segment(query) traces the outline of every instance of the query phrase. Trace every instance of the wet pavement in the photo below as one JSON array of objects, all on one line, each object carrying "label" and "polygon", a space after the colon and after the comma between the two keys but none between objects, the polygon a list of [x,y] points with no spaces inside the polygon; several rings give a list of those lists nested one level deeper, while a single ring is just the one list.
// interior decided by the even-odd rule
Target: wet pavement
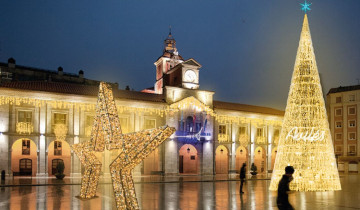
[{"label": "wet pavement", "polygon": [[[186,209],[202,209],[206,210],[219,209],[247,209],[251,210],[260,209],[276,209],[276,193],[268,190],[270,180],[266,177],[257,177],[258,179],[248,179],[245,184],[244,188],[245,194],[239,195],[239,182],[237,176],[185,176],[163,177],[151,176],[153,177],[135,177],[135,186],[139,203],[142,209],[148,210],[159,209],[169,210]],[[103,179],[98,188],[97,197],[89,200],[83,200],[76,197],[79,193],[80,189],[80,178],[69,178],[62,181],[47,178],[25,179],[19,179],[9,180],[0,186],[0,209],[22,210],[29,209],[33,210],[42,209],[63,209],[67,210],[72,209],[116,209],[110,180]],[[352,209],[360,209],[360,175],[356,174],[341,175],[342,191],[328,192],[295,192],[289,195],[289,200],[296,209],[339,209],[343,210]]]}]

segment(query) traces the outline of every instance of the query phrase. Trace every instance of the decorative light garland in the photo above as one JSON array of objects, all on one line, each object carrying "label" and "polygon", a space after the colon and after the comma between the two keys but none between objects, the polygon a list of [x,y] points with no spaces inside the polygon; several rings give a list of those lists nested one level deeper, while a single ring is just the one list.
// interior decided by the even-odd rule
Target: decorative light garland
[{"label": "decorative light garland", "polygon": [[118,150],[119,154],[110,165],[110,171],[112,179],[117,208],[120,209],[140,209],[137,201],[131,172],[133,168],[149,155],[153,151],[164,141],[174,133],[176,129],[166,126],[154,129],[126,134],[122,134],[117,110],[110,85],[102,82],[100,84],[95,117],[90,140],[82,143],[73,145],[73,150],[85,167],[85,173],[83,174],[80,195],[81,198],[91,198],[95,196],[101,169],[101,162],[95,157],[95,152],[102,152],[106,149],[111,150]]},{"label": "decorative light garland", "polygon": [[273,173],[270,185],[270,190],[277,190],[279,181],[284,173],[284,168],[290,164],[295,168],[294,179],[290,184],[290,189],[300,191],[316,191],[341,190],[338,171],[337,169],[329,126],[317,67],[308,22],[307,15],[305,14],[299,45],[286,108],[283,126],[281,131]]},{"label": "decorative light garland", "polygon": [[248,145],[249,143],[249,135],[245,134],[241,134],[240,136],[239,134],[239,140],[240,146],[244,146],[244,147]]},{"label": "decorative light garland", "polygon": [[63,141],[65,141],[68,130],[68,126],[65,124],[56,124],[54,128],[54,133],[56,137],[56,140]]},{"label": "decorative light garland", "polygon": [[32,123],[28,122],[19,122],[17,123],[16,124],[16,132],[19,134],[30,134],[32,133],[34,128]]}]

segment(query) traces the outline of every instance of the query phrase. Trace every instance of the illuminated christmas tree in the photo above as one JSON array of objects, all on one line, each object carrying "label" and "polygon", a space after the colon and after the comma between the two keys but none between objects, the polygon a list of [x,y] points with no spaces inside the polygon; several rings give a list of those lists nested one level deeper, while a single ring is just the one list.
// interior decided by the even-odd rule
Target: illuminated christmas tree
[{"label": "illuminated christmas tree", "polygon": [[[313,47],[309,28],[307,15],[305,14],[293,73],[291,83],[282,129],[280,136],[278,150],[275,162],[274,169],[270,185],[270,190],[277,190],[279,181],[285,172],[285,167],[289,165],[295,167],[294,179],[290,184],[290,189],[298,191],[318,191],[341,190],[339,178],[326,111]],[[309,4],[303,5],[303,10],[309,10]]]}]

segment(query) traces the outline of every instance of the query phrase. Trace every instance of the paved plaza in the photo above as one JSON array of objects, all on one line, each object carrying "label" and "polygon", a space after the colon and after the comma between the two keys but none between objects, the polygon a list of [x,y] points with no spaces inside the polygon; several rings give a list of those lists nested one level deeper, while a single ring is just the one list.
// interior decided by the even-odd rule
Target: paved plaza
[{"label": "paved plaza", "polygon": [[[142,209],[149,210],[159,209],[170,210],[184,209],[188,210],[195,209],[203,209],[207,210],[216,209],[276,209],[276,193],[268,190],[270,180],[266,177],[259,176],[258,179],[248,179],[245,186],[245,194],[239,195],[239,184],[238,177],[234,176],[183,176],[165,177],[155,176],[153,177],[135,177],[135,184],[138,200]],[[98,188],[97,197],[89,200],[83,200],[76,197],[79,193],[80,189],[80,178],[68,178],[61,181],[52,178],[18,179],[8,180],[2,183],[0,191],[0,209],[22,210],[49,209],[92,209],[96,210],[101,209],[116,209],[115,206],[112,186],[109,180],[102,180]],[[296,209],[342,209],[340,210],[360,209],[360,175],[354,174],[348,175],[341,175],[341,183],[344,190],[335,192],[294,192],[289,197],[291,202]]]}]

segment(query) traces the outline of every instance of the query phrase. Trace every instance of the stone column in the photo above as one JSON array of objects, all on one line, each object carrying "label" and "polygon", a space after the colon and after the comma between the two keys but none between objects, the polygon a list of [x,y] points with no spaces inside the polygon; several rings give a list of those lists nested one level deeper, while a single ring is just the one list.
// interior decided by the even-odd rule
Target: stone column
[{"label": "stone column", "polygon": [[[173,135],[163,143],[164,145],[164,157],[165,155],[164,162],[164,168],[165,174],[178,174],[179,170],[178,168],[179,162],[178,161],[179,154],[178,147],[178,143],[177,141],[173,139]],[[168,126],[178,128],[178,113],[174,113],[170,114],[170,112],[166,117],[166,123]]]},{"label": "stone column", "polygon": [[46,106],[41,106],[39,109],[39,121],[38,119],[39,125],[39,129],[40,135],[38,145],[38,158],[39,164],[38,171],[38,175],[43,175],[48,176],[47,165],[47,160],[46,149],[47,151],[46,145],[47,147],[46,140],[47,140],[45,136],[46,132],[46,124],[47,118],[46,120],[47,110],[47,106],[45,105]]}]

